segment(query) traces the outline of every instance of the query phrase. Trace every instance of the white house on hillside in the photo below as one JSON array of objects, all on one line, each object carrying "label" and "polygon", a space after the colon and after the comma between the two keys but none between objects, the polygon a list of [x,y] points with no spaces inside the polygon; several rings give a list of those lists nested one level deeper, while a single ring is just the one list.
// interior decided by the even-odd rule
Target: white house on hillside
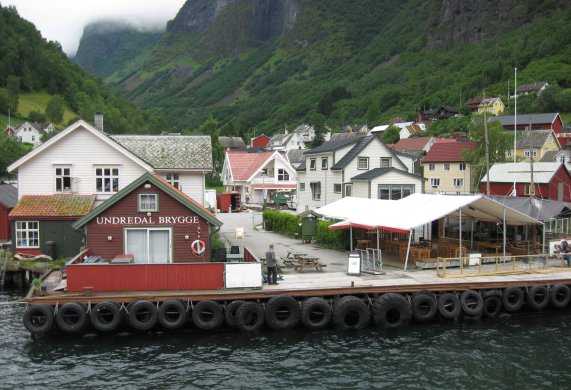
[{"label": "white house on hillside", "polygon": [[33,144],[35,147],[41,144],[41,136],[46,133],[51,133],[54,129],[53,124],[44,124],[28,122],[24,122],[14,130],[14,134],[21,142]]},{"label": "white house on hillside", "polygon": [[267,146],[267,149],[272,150],[285,151],[286,153],[294,149],[306,149],[305,144],[302,140],[298,133],[288,133],[284,134],[278,134],[273,136],[270,140]]},{"label": "white house on hillside", "polygon": [[414,193],[422,193],[424,178],[414,173],[416,157],[404,154],[396,154],[382,142],[378,136],[373,135],[361,137],[353,137],[325,143],[318,147],[305,152],[305,161],[297,168],[298,174],[298,211],[303,211],[307,208],[314,209],[348,196],[384,199],[399,199]]}]

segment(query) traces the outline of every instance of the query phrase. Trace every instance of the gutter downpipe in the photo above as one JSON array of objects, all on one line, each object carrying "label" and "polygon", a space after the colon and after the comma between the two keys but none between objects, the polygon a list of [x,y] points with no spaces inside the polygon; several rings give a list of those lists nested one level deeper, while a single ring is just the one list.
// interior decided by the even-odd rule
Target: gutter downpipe
[{"label": "gutter downpipe", "polygon": [[504,206],[503,211],[503,255],[505,258],[506,254],[506,215],[506,211]]},{"label": "gutter downpipe", "polygon": [[547,253],[549,252],[548,248],[546,246],[546,241],[545,228],[545,224],[546,223],[542,222],[542,242],[543,240],[542,247],[542,252]]},{"label": "gutter downpipe", "polygon": [[410,251],[412,235],[412,228],[409,232],[409,238],[408,243],[406,256],[404,270],[407,270],[408,262]]},{"label": "gutter downpipe", "polygon": [[353,249],[353,234],[352,225],[350,225],[350,250],[352,253]]},{"label": "gutter downpipe", "polygon": [[459,250],[458,252],[461,264],[462,265],[463,264],[462,253],[462,212],[460,207],[459,212]]}]

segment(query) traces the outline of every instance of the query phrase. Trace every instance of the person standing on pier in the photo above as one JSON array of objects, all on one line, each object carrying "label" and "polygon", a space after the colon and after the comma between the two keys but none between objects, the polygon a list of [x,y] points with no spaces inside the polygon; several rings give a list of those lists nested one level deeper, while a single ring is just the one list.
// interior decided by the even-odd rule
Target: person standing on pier
[{"label": "person standing on pier", "polygon": [[268,284],[272,284],[277,285],[277,262],[273,244],[269,244],[269,249],[266,253],[267,276]]}]

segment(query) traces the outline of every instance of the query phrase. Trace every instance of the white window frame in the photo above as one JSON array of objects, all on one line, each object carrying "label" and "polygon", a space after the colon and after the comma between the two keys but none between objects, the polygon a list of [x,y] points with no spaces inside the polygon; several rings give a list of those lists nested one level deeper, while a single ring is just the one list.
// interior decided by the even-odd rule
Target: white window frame
[{"label": "white window frame", "polygon": [[537,157],[537,150],[535,149],[525,149],[524,152],[524,157],[530,157],[530,155],[533,155],[533,157]]},{"label": "white window frame", "polygon": [[[146,250],[147,254],[147,263],[138,263],[141,264],[152,264],[149,257],[150,247],[149,248],[150,242],[149,238],[150,234],[150,231],[168,231],[169,235],[169,246],[167,263],[166,264],[173,263],[173,229],[168,227],[131,227],[123,229],[124,239],[124,252],[127,253],[128,243],[128,231],[143,230],[147,232],[147,246]],[[157,263],[159,264],[163,264],[165,263]]]},{"label": "white window frame", "polygon": [[[120,185],[120,168],[117,166],[95,166],[95,193],[115,193],[119,191]],[[109,190],[106,190],[107,186],[106,186],[108,180],[109,182]],[[104,172],[109,169],[111,171],[108,173]],[[99,186],[99,180],[101,180],[101,186]],[[114,184],[114,180],[116,180],[116,185]],[[101,171],[101,173],[98,172]]]},{"label": "white window frame", "polygon": [[[67,193],[71,192],[72,180],[72,165],[55,165],[54,168],[55,181],[54,193]],[[65,183],[66,185],[66,179],[70,180],[69,181],[69,187],[66,188]],[[58,190],[58,186],[60,187]]]},{"label": "white window frame", "polygon": [[299,183],[300,185],[300,191],[305,191],[305,182],[301,182]]},{"label": "white window frame", "polygon": [[177,173],[167,173],[165,176],[165,180],[174,187],[180,190],[180,175]]},{"label": "white window frame", "polygon": [[392,166],[392,158],[388,157],[381,157],[380,162],[380,167],[383,168],[388,168]]},{"label": "white window frame", "polygon": [[429,171],[435,171],[436,165],[435,163],[429,163],[428,165]]},{"label": "white window frame", "polygon": [[444,163],[443,166],[444,171],[450,171],[450,163]]},{"label": "white window frame", "polygon": [[378,187],[377,199],[386,199],[388,198],[381,198],[381,189],[388,189],[388,193],[389,195],[388,199],[390,200],[398,200],[392,198],[393,188],[400,187],[401,196],[398,199],[402,199],[406,197],[407,196],[402,196],[403,195],[403,191],[405,188],[410,190],[410,195],[414,193],[415,189],[415,185],[411,184],[379,184]]},{"label": "white window frame", "polygon": [[40,248],[40,240],[39,221],[15,221],[16,248]]},{"label": "white window frame", "polygon": [[358,157],[357,164],[357,169],[360,170],[368,170],[369,168],[369,158],[367,157]]},{"label": "white window frame", "polygon": [[159,212],[159,195],[156,193],[142,193],[138,195],[137,211],[141,212]]},{"label": "white window frame", "polygon": [[337,194],[340,194],[342,190],[342,185],[339,183],[334,183],[333,186],[333,192]]},{"label": "white window frame", "polygon": [[277,179],[279,181],[289,181],[289,174],[286,169],[280,168],[278,168],[278,172]]},{"label": "white window frame", "polygon": [[353,184],[351,183],[346,183],[344,186],[344,195],[342,196],[352,196],[352,188]]},{"label": "white window frame", "polygon": [[321,199],[321,182],[311,182],[310,185],[312,196],[312,200],[316,201],[320,201]]},{"label": "white window frame", "polygon": [[453,185],[455,188],[459,188],[464,186],[464,179],[462,178],[453,178]]},{"label": "white window frame", "polygon": [[321,169],[323,170],[327,170],[328,168],[328,159],[327,157],[323,157],[322,159],[321,157]]},{"label": "white window frame", "polygon": [[459,170],[461,171],[465,171],[466,169],[466,163],[459,163]]},{"label": "white window frame", "polygon": [[316,158],[310,158],[310,170],[316,170]]},{"label": "white window frame", "polygon": [[440,184],[440,178],[432,178],[431,177],[430,182],[431,187],[435,188],[439,186]]}]

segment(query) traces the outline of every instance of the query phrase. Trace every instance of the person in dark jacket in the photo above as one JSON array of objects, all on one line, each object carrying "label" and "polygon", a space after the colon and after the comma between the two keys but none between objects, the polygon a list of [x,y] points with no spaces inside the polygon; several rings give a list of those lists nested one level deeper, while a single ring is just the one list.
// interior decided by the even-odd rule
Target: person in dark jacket
[{"label": "person in dark jacket", "polygon": [[277,262],[273,244],[269,244],[269,249],[266,253],[267,276],[268,284],[272,284],[277,285]]},{"label": "person in dark jacket", "polygon": [[568,254],[571,252],[568,242],[564,239],[560,241],[559,247],[560,245],[560,251],[563,255],[563,259],[564,259],[568,267],[571,265],[571,255]]}]

